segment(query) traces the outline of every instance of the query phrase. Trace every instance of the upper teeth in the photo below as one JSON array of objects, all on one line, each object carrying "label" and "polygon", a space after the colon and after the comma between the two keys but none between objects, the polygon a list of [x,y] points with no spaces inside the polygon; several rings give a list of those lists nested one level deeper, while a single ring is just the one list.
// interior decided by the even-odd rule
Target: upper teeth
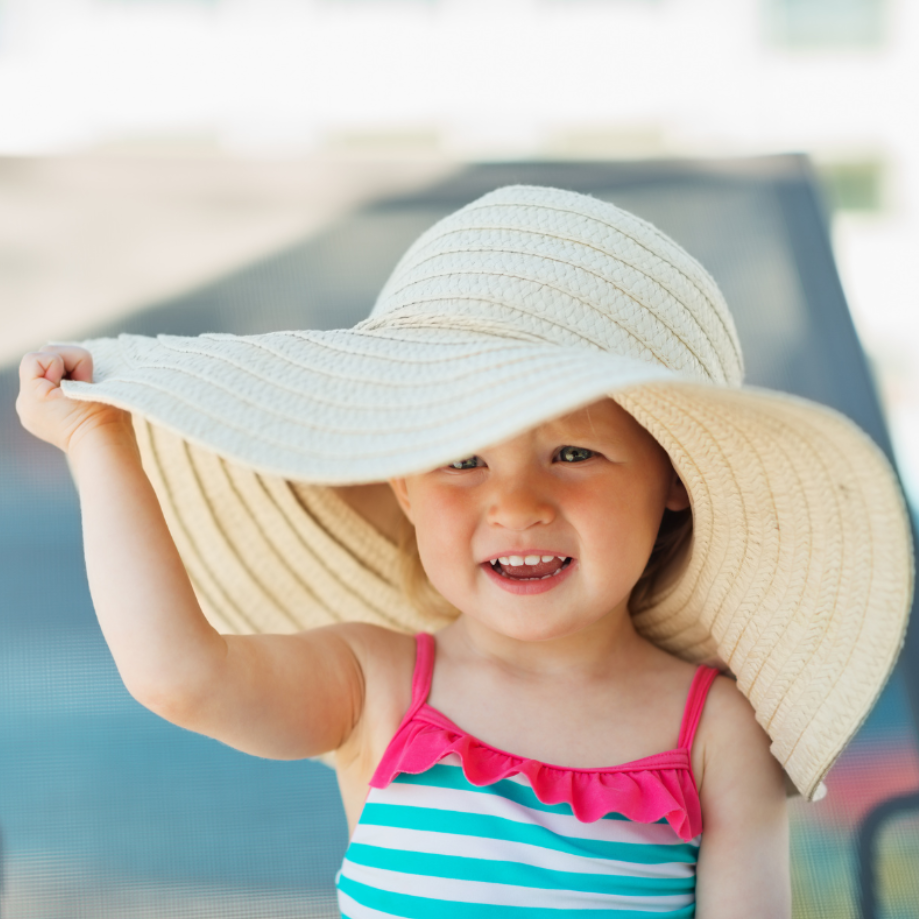
[{"label": "upper teeth", "polygon": [[550,555],[536,556],[538,555],[530,555],[523,557],[514,555],[506,557],[500,557],[497,559],[499,563],[505,566],[533,566],[538,564],[552,561],[555,558],[564,561],[566,557]]}]

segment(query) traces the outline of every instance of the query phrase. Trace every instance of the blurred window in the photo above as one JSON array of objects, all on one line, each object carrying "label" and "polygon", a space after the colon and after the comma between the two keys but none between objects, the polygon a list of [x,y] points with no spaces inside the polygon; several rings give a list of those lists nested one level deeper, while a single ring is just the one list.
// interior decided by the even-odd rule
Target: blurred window
[{"label": "blurred window", "polygon": [[208,6],[217,6],[221,4],[222,0],[97,0],[98,4],[103,6],[108,5],[155,7]]},{"label": "blurred window", "polygon": [[440,4],[440,0],[314,0],[314,3],[320,3],[325,7],[329,8],[342,7],[348,8],[362,6],[372,7],[393,6],[425,6],[434,7]]},{"label": "blurred window", "polygon": [[789,47],[870,47],[880,44],[884,37],[886,0],[765,0],[767,35],[773,43]]},{"label": "blurred window", "polygon": [[544,0],[542,1],[556,5],[585,5],[592,4],[598,6],[656,6],[662,4],[665,0]]}]

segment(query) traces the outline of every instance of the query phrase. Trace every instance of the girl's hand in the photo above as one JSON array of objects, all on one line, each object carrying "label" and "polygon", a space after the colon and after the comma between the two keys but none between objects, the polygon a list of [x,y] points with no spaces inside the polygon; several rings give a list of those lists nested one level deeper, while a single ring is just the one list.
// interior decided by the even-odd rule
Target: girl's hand
[{"label": "girl's hand", "polygon": [[93,367],[91,354],[85,349],[75,346],[46,345],[42,350],[24,355],[20,365],[20,390],[16,403],[16,408],[24,428],[39,438],[67,452],[90,431],[105,428],[130,433],[131,425],[129,412],[99,403],[76,401],[66,398],[59,383],[65,378],[92,383]]}]

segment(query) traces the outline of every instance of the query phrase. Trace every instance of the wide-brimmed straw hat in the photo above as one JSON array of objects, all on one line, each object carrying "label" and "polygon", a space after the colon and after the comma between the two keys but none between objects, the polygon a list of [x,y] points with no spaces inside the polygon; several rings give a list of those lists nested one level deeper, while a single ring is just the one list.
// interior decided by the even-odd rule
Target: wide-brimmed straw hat
[{"label": "wide-brimmed straw hat", "polygon": [[690,495],[694,530],[682,567],[634,618],[639,632],[683,659],[716,661],[730,669],[772,740],[772,751],[803,796],[818,797],[830,766],[867,715],[892,668],[903,638],[912,590],[912,555],[907,517],[897,480],[879,448],[848,419],[829,409],[779,392],[742,388],[742,357],[732,318],[714,280],[682,248],[648,223],[608,203],[570,192],[542,187],[508,187],[490,193],[436,224],[414,243],[393,272],[368,319],[347,330],[149,338],[130,336],[86,342],[95,362],[95,383],[64,382],[68,397],[112,403],[133,412],[144,461],[204,609],[214,623],[227,631],[292,631],[343,619],[360,619],[411,631],[444,623],[413,608],[400,588],[398,550],[325,485],[370,483],[435,468],[609,394],[663,445]]}]

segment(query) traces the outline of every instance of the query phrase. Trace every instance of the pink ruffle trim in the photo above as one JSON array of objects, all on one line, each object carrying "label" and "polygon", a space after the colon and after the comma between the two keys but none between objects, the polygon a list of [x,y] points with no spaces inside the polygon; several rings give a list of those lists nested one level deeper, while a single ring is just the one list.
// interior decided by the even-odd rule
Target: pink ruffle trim
[{"label": "pink ruffle trim", "polygon": [[538,799],[545,804],[568,803],[580,822],[594,822],[613,812],[637,822],[652,823],[664,818],[682,840],[692,839],[702,831],[701,808],[687,750],[679,748],[619,766],[599,769],[563,768],[520,757],[492,748],[464,732],[436,710],[424,705],[399,728],[370,782],[371,787],[384,788],[400,773],[421,774],[452,753],[458,755],[467,781],[478,786],[490,785],[510,776],[521,774],[528,779]]}]

